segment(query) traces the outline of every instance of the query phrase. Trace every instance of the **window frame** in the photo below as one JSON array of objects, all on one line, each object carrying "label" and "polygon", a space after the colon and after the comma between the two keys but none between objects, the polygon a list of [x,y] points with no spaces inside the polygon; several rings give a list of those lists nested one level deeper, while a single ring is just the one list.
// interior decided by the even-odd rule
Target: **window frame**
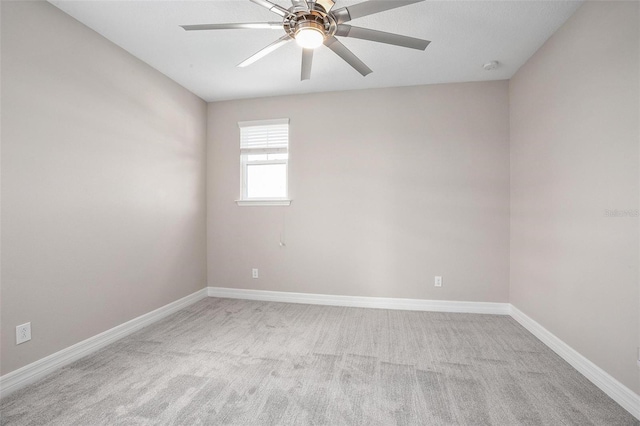
[{"label": "window frame", "polygon": [[[240,133],[240,198],[235,202],[240,206],[248,206],[263,205],[267,206],[282,205],[290,206],[291,200],[289,197],[289,163],[290,159],[289,142],[289,126],[290,120],[288,118],[284,119],[259,120],[238,122],[238,126]],[[248,168],[253,165],[280,165],[285,165],[285,197],[248,197]],[[275,147],[271,148],[267,147],[251,148],[243,147],[242,132],[242,128],[253,127],[274,126],[277,125],[287,125],[287,142],[286,147]],[[259,160],[248,161],[249,155],[261,155],[277,154],[280,153],[287,153],[287,159]]]}]

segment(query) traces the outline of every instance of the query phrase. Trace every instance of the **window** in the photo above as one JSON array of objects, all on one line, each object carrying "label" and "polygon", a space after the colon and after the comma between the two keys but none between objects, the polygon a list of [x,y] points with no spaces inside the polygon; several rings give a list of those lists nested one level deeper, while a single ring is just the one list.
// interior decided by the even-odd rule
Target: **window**
[{"label": "window", "polygon": [[288,119],[239,122],[240,134],[241,191],[241,198],[236,202],[240,205],[289,205],[288,192],[288,143],[289,123]]}]

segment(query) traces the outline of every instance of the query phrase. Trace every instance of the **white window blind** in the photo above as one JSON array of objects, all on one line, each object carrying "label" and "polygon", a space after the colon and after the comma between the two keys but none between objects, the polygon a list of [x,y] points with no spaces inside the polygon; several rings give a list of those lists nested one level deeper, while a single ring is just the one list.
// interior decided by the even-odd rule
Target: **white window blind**
[{"label": "white window blind", "polygon": [[286,152],[288,147],[289,119],[281,120],[269,120],[254,122],[239,122],[240,132],[240,145],[241,151],[249,151],[262,150],[259,152]]},{"label": "white window blind", "polygon": [[241,201],[254,201],[287,200],[288,192],[288,167],[289,119],[284,119],[255,121],[239,122],[240,134],[241,184]]}]

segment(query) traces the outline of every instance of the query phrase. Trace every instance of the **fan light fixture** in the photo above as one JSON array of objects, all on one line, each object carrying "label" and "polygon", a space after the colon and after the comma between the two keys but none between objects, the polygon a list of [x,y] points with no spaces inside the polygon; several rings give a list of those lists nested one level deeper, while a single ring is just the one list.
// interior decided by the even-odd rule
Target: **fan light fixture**
[{"label": "fan light fixture", "polygon": [[322,27],[314,22],[306,22],[300,24],[295,34],[295,39],[298,45],[306,49],[314,49],[321,46],[323,43],[325,38],[324,31],[322,31]]}]

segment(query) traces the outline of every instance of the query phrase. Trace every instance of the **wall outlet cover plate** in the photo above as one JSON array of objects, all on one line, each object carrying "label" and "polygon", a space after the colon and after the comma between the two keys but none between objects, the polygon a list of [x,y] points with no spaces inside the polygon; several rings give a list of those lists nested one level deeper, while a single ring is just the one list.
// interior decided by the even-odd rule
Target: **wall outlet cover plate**
[{"label": "wall outlet cover plate", "polygon": [[17,326],[16,329],[16,344],[20,344],[25,342],[31,340],[31,324],[30,322]]}]

